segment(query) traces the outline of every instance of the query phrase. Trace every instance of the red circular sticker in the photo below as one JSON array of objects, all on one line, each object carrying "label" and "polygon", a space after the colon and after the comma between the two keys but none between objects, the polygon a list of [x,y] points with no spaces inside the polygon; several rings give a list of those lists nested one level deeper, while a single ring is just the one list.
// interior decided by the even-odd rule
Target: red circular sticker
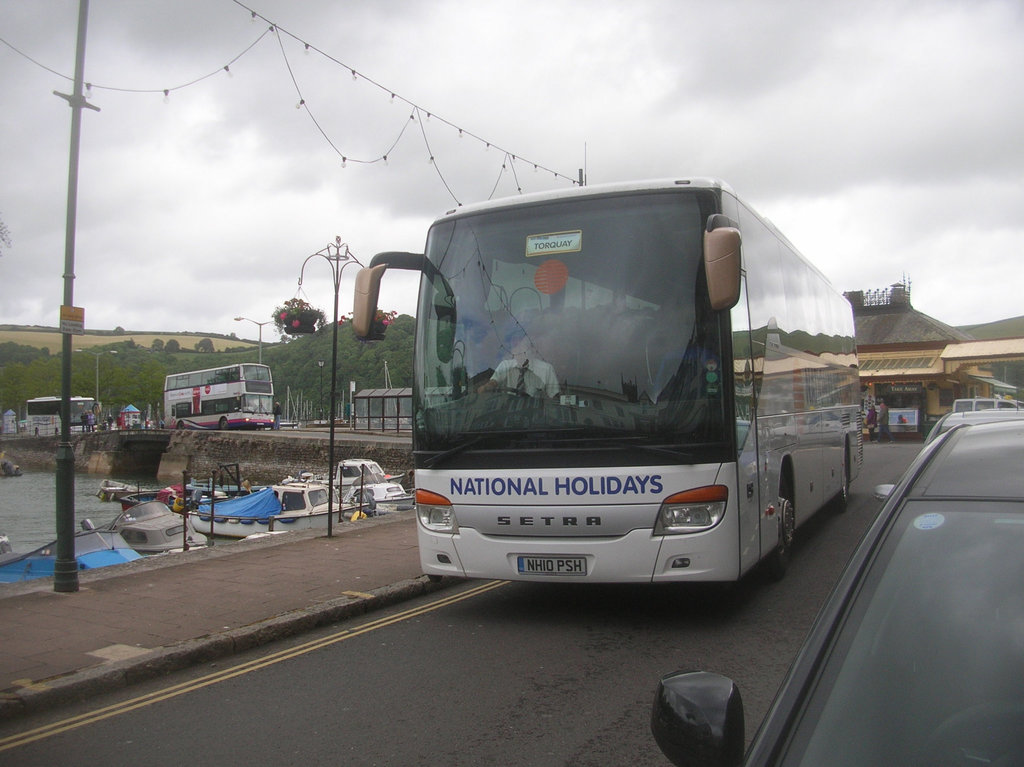
[{"label": "red circular sticker", "polygon": [[559,292],[564,289],[568,279],[569,271],[565,263],[556,259],[551,259],[541,264],[537,269],[534,275],[534,282],[537,289],[540,293],[551,295]]}]

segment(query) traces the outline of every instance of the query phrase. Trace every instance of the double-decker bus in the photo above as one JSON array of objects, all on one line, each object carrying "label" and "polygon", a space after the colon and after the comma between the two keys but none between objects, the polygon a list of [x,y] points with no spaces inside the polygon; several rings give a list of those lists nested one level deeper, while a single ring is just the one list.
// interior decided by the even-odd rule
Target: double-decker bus
[{"label": "double-decker bus", "polygon": [[164,412],[168,428],[183,429],[256,429],[273,427],[273,386],[270,368],[266,365],[243,363],[202,370],[171,374],[166,377],[164,391]]},{"label": "double-decker bus", "polygon": [[719,180],[693,178],[572,189],[459,207],[433,222],[423,254],[381,253],[356,278],[354,330],[371,339],[381,331],[374,321],[381,279],[388,268],[421,270],[415,343],[413,433],[419,549],[423,571],[432,576],[602,582],[733,581],[764,560],[771,574],[783,575],[796,529],[833,498],[843,505],[862,464],[858,371],[852,310],[845,298],[772,226]]},{"label": "double-decker bus", "polygon": [[[28,433],[40,436],[50,436],[59,434],[61,430],[60,412],[61,398],[50,396],[30,399],[26,401],[26,409]],[[94,413],[95,399],[90,397],[70,397],[70,418],[69,427],[71,431],[81,431],[86,428],[83,424],[82,416]]]}]

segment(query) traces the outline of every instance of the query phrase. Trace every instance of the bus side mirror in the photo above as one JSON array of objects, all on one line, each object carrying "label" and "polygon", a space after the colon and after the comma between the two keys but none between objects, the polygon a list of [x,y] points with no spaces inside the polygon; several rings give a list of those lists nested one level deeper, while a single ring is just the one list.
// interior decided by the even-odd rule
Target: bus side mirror
[{"label": "bus side mirror", "polygon": [[387,268],[385,264],[360,269],[356,276],[353,312],[353,326],[356,336],[362,339],[370,338],[373,328],[373,324],[376,314],[381,280]]},{"label": "bus side mirror", "polygon": [[711,306],[715,311],[731,309],[738,302],[740,293],[740,275],[741,259],[740,255],[741,237],[739,230],[728,225],[704,232],[704,256],[705,270]]}]

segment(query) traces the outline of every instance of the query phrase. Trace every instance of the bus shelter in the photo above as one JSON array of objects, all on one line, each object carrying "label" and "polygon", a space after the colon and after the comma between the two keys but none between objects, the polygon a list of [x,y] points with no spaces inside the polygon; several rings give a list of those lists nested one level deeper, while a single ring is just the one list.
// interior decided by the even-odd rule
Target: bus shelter
[{"label": "bus shelter", "polygon": [[353,429],[365,431],[391,431],[395,432],[412,431],[412,388],[388,388],[386,389],[367,389],[357,392],[353,398]]}]

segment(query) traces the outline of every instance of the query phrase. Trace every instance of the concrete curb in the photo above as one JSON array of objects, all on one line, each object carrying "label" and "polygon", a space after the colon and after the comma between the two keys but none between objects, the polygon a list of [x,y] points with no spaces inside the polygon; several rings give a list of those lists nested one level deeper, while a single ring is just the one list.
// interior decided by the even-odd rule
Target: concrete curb
[{"label": "concrete curb", "polygon": [[310,607],[293,610],[249,625],[155,649],[135,658],[105,663],[57,677],[37,681],[25,688],[0,694],[0,721],[82,700],[200,664],[237,654],[269,643],[442,589],[455,582],[447,579],[435,583],[426,576],[420,577],[380,587],[363,596],[344,596]]}]

